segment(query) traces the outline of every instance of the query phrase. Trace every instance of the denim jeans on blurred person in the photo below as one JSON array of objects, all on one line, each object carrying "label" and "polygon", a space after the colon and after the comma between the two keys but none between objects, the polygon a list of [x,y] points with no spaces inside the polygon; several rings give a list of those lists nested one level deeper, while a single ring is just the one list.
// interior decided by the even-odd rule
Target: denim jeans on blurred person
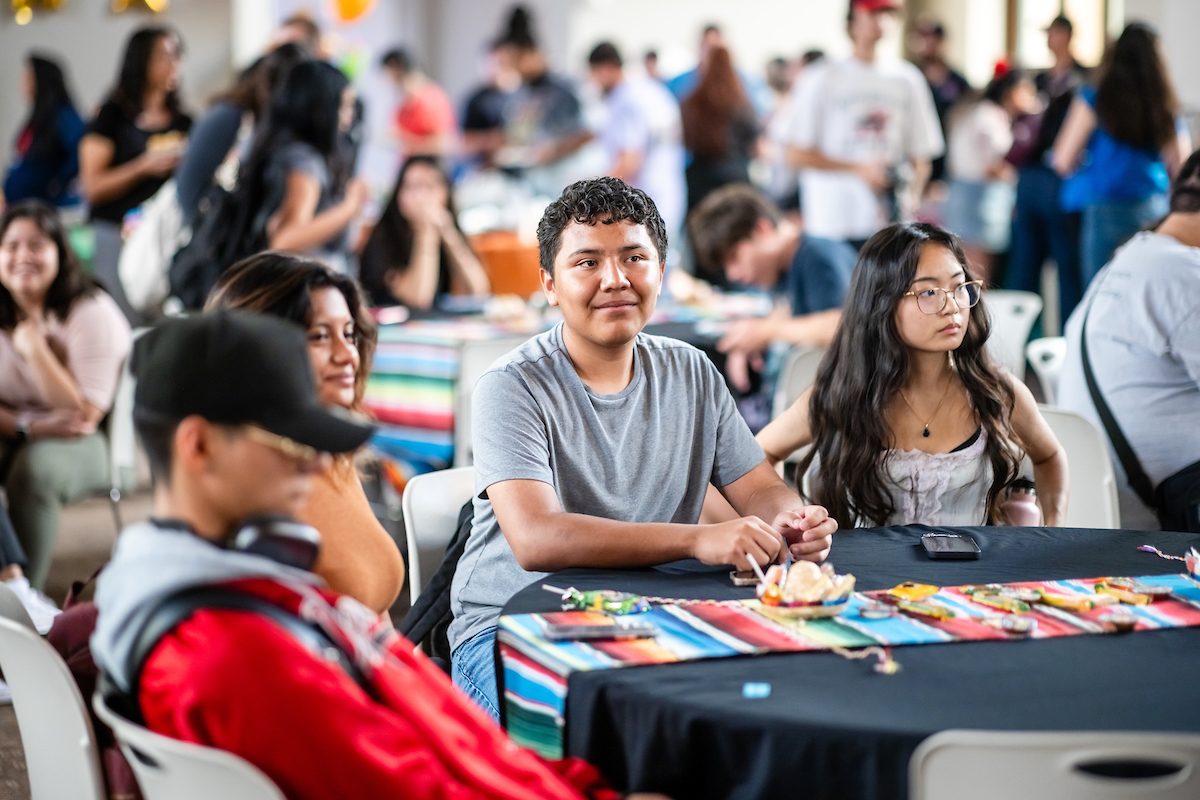
[{"label": "denim jeans on blurred person", "polygon": [[1138,201],[1104,201],[1084,208],[1081,239],[1081,254],[1083,285],[1085,289],[1092,279],[1111,259],[1116,250],[1138,232],[1155,224],[1167,214],[1169,207],[1167,195],[1157,194]]},{"label": "denim jeans on blurred person", "polygon": [[451,657],[451,671],[453,683],[495,720],[499,721],[498,692],[496,678],[495,645],[497,629],[493,627],[480,632],[457,647]]},{"label": "denim jeans on blurred person", "polygon": [[1062,210],[1059,201],[1061,179],[1050,167],[1039,164],[1020,169],[1018,178],[1008,265],[1004,282],[1005,288],[1041,294],[1041,276],[1043,263],[1049,257],[1056,262],[1058,279],[1060,318],[1063,324],[1081,298],[1083,287],[1080,259],[1080,214]]}]

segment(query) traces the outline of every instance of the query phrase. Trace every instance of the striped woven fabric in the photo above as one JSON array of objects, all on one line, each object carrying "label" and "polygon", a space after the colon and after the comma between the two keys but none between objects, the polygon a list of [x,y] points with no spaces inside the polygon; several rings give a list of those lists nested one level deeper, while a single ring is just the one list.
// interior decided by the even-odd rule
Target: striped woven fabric
[{"label": "striped woven fabric", "polygon": [[[1031,635],[1016,637],[987,622],[1005,613],[974,601],[963,587],[945,587],[921,602],[953,613],[947,620],[902,613],[880,619],[863,617],[860,611],[886,592],[855,593],[844,612],[835,617],[809,620],[783,619],[764,613],[756,600],[715,603],[660,604],[636,618],[653,624],[658,631],[654,638],[617,640],[549,641],[543,634],[545,624],[611,624],[612,619],[596,612],[561,612],[502,616],[498,625],[508,731],[515,741],[553,759],[563,757],[563,727],[568,677],[575,672],[778,652],[821,651],[835,647],[852,648],[1024,638],[1038,639],[1107,632],[1102,617],[1119,607],[1136,615],[1136,631],[1200,626],[1200,587],[1184,575],[1159,575],[1131,579],[1135,584],[1169,587],[1172,595],[1146,605],[1110,605],[1079,612],[1037,603],[1027,615],[1037,620]],[[1005,587],[1028,588],[1067,598],[1096,598],[1096,584],[1112,578],[1014,583]]]}]

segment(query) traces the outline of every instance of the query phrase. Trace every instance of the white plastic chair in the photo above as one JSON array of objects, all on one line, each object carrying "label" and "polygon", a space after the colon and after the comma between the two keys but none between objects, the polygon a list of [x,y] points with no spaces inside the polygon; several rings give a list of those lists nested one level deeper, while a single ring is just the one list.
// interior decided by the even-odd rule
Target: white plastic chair
[{"label": "white plastic chair", "polygon": [[1066,354],[1066,341],[1064,337],[1045,337],[1030,341],[1026,347],[1026,356],[1036,375],[1043,392],[1045,403],[1052,404],[1056,403],[1058,384]]},{"label": "white plastic chair", "polygon": [[[1179,800],[1200,798],[1200,735],[1130,732],[1009,732],[948,730],[927,738],[917,749],[910,762],[910,800],[1009,800]],[[1141,777],[1114,777],[1112,769],[1135,764]]]},{"label": "white plastic chair", "polygon": [[1103,433],[1084,417],[1072,411],[1040,404],[1040,412],[1066,452],[1069,473],[1068,508],[1062,527],[1115,528],[1120,527],[1120,519],[1115,472],[1109,456]]},{"label": "white plastic chair", "polygon": [[83,800],[105,800],[106,795],[93,728],[81,695],[65,663],[55,650],[29,626],[11,619],[6,615],[0,618],[0,668],[13,695],[13,705],[21,738],[32,800],[60,800],[65,797]]},{"label": "white plastic chair", "polygon": [[822,348],[795,347],[786,354],[778,379],[772,401],[772,419],[779,417],[814,381],[821,361],[826,351]]},{"label": "white plastic chair", "polygon": [[406,484],[401,503],[409,556],[408,571],[411,603],[415,604],[420,593],[436,571],[456,530],[458,516],[462,505],[474,495],[474,467],[459,467],[415,476]]},{"label": "white plastic chair", "polygon": [[1019,379],[1023,380],[1025,371],[1025,349],[1033,326],[1043,307],[1043,302],[1040,296],[1031,292],[1004,290],[988,290],[983,298],[991,315],[992,330],[988,345],[992,357]]},{"label": "white plastic chair", "polygon": [[[127,359],[121,370],[107,426],[107,434],[109,453],[110,484],[109,497],[113,516],[118,534],[123,527],[119,505],[124,491],[136,487],[138,479],[137,458],[138,451],[133,419],[135,381]],[[138,328],[133,331],[132,338],[134,342],[151,328]]]},{"label": "white plastic chair", "polygon": [[238,756],[219,750],[173,739],[153,732],[121,716],[108,707],[98,691],[93,697],[93,707],[99,719],[110,727],[133,770],[145,800],[284,800],[284,794],[262,771]]},{"label": "white plastic chair", "polygon": [[494,340],[468,342],[461,348],[458,375],[455,389],[454,408],[454,466],[459,467],[469,466],[473,463],[471,434],[472,400],[475,384],[493,363],[528,339],[522,336],[504,336]]}]

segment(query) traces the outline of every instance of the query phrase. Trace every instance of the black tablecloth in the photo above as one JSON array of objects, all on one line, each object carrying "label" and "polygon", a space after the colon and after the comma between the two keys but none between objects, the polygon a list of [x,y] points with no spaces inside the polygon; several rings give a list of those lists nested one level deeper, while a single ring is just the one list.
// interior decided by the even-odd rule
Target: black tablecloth
[{"label": "black tablecloth", "polygon": [[[566,749],[596,764],[619,788],[661,791],[678,798],[905,798],[909,757],[923,738],[947,728],[1070,730],[1128,730],[1200,732],[1200,627],[1122,635],[1086,635],[1034,641],[959,643],[894,648],[903,671],[893,676],[877,675],[866,661],[849,661],[830,653],[779,654],[573,674],[568,683]],[[838,533],[830,559],[839,571],[856,574],[860,590],[886,588],[909,579],[938,585],[1178,573],[1183,566],[1135,549],[1147,542],[1177,555],[1200,543],[1200,535],[1157,532],[987,528],[949,529],[973,534],[983,551],[980,561],[929,561],[918,543],[927,527],[909,526]],[[566,570],[544,582],[560,586],[618,589],[661,596],[720,599],[752,596],[752,590],[730,586],[727,572],[685,562],[649,570]],[[511,599],[505,614],[552,610],[556,600],[536,583]],[[753,700],[742,697],[745,682],[770,683],[770,698]]]}]

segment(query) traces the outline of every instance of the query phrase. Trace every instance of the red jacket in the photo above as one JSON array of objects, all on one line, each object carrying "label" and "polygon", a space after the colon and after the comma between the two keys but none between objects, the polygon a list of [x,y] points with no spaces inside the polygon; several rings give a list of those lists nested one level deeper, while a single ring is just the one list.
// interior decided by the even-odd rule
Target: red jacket
[{"label": "red jacket", "polygon": [[[141,674],[139,699],[147,726],[157,733],[235,753],[263,770],[289,798],[617,798],[617,793],[604,789],[595,770],[580,760],[548,762],[512,743],[496,724],[455,689],[444,673],[398,634],[387,635],[383,647],[369,645],[361,630],[337,629],[360,665],[365,667],[377,701],[368,696],[340,666],[318,657],[271,620],[243,611],[203,610],[183,622],[154,649]],[[290,588],[273,581],[255,579],[234,584],[293,612],[313,604]],[[320,597],[334,605],[338,596],[320,590]],[[330,631],[325,605],[326,633]]]}]

